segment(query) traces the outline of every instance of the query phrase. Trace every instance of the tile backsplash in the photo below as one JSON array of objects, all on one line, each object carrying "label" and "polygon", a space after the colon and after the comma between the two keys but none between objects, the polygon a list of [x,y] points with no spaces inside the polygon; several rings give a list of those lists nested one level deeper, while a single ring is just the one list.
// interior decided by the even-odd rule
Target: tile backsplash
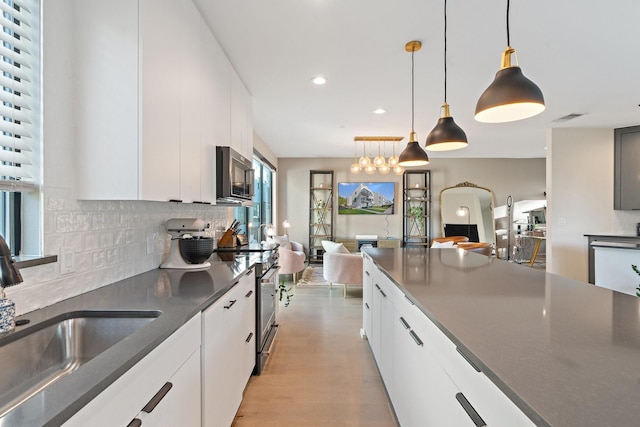
[{"label": "tile backsplash", "polygon": [[[214,206],[161,202],[129,201],[79,201],[74,199],[68,190],[46,189],[43,204],[44,255],[58,255],[58,262],[27,268],[21,270],[24,280],[22,284],[6,289],[7,296],[15,301],[17,315],[22,314],[150,270],[157,268],[168,254],[170,239],[163,225],[169,218],[200,218],[211,224],[212,229],[218,226],[227,226],[232,215],[232,208]],[[60,266],[62,248],[73,253],[74,272],[62,274]]]}]

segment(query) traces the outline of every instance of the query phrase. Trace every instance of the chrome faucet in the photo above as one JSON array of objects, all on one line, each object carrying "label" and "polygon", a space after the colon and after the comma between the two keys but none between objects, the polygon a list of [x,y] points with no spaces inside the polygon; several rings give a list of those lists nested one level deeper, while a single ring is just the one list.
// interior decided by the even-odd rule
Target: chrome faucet
[{"label": "chrome faucet", "polygon": [[5,240],[1,234],[0,237],[0,286],[2,289],[2,297],[5,298],[4,289],[6,287],[13,286],[23,282],[22,276],[19,270],[15,264],[15,260],[12,258],[10,250]]}]

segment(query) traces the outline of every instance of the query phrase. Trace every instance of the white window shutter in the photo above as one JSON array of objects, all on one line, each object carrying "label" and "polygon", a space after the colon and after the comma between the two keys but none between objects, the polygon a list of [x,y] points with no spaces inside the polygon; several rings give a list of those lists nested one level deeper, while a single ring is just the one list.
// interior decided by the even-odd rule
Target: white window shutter
[{"label": "white window shutter", "polygon": [[28,191],[34,189],[36,173],[32,160],[39,121],[39,101],[32,95],[40,92],[37,86],[39,63],[38,47],[39,29],[39,17],[32,12],[39,10],[37,0],[0,0],[0,61],[0,191]]}]

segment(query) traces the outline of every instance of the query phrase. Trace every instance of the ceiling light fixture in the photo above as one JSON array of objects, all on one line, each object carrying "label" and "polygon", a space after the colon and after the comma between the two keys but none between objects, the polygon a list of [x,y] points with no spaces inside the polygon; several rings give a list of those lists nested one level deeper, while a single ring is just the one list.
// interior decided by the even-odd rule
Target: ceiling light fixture
[{"label": "ceiling light fixture", "polygon": [[363,143],[363,156],[360,157],[358,161],[358,162],[363,169],[367,167],[371,162],[370,158],[366,155],[366,145],[364,141]]},{"label": "ceiling light fixture", "polygon": [[376,114],[380,115],[386,113],[386,110],[382,108],[379,108],[375,110],[374,109],[373,113]]},{"label": "ceiling light fixture", "polygon": [[465,132],[455,122],[450,113],[449,105],[447,102],[447,0],[444,0],[444,103],[442,106],[441,116],[436,125],[429,134],[426,140],[426,149],[433,151],[446,151],[460,149],[469,146]]},{"label": "ceiling light fixture", "polygon": [[[510,6],[510,0],[507,0],[506,26],[507,32],[507,46],[502,55],[501,68],[496,74],[494,80],[478,100],[475,113],[475,119],[480,122],[491,123],[498,123],[516,121],[534,116],[544,111],[545,107],[543,94],[537,85],[524,76],[519,66],[516,50],[510,46],[509,16]],[[515,65],[511,65],[511,55],[515,55]]]},{"label": "ceiling light fixture", "polygon": [[358,161],[357,152],[357,143],[355,146],[355,153],[354,162],[350,167],[350,169],[351,173],[355,174],[359,174],[362,170],[362,168]]},{"label": "ceiling light fixture", "polygon": [[429,164],[429,159],[427,154],[420,146],[416,139],[416,134],[414,130],[414,52],[421,48],[421,41],[410,41],[405,45],[405,49],[407,52],[411,52],[411,62],[412,66],[411,71],[411,84],[412,118],[412,124],[409,142],[402,152],[399,157],[399,166],[405,167],[418,166],[423,166]]},{"label": "ceiling light fixture", "polygon": [[315,85],[324,85],[327,81],[328,80],[324,77],[320,76],[317,76],[313,78],[312,81]]},{"label": "ceiling light fixture", "polygon": [[[397,158],[395,155],[395,144],[405,138],[401,136],[356,136],[354,139],[356,146],[355,163],[351,165],[350,169],[352,173],[357,174],[363,171],[368,174],[373,174],[377,171],[381,174],[386,175],[392,171],[396,174],[400,175],[404,172],[403,168],[397,165]],[[366,149],[366,142],[378,142],[378,157],[377,155],[372,162],[366,154],[366,152],[359,160],[357,154],[357,142],[363,141],[363,149]],[[386,145],[384,145],[384,155],[381,156],[380,143],[385,144],[389,142],[393,144],[393,156],[389,158],[389,163],[385,160],[386,154]],[[360,160],[364,158],[369,159],[369,162],[364,166]]]},{"label": "ceiling light fixture", "polygon": [[373,163],[375,167],[379,168],[387,163],[385,157],[380,154],[380,141],[378,141],[378,155],[373,159]]}]

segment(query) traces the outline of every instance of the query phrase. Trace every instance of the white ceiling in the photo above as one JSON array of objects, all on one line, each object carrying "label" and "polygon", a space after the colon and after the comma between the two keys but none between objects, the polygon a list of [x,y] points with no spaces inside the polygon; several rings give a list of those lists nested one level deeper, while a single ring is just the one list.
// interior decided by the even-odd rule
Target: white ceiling
[{"label": "white ceiling", "polygon": [[[415,129],[422,144],[437,121],[444,95],[444,35],[443,0],[194,0],[252,96],[254,130],[278,157],[354,157],[356,135],[404,136],[402,147],[407,143],[411,127],[411,55],[403,48],[408,41],[420,40],[424,45],[415,55]],[[506,42],[506,0],[448,0],[448,100],[453,118],[468,134],[469,146],[461,150],[428,154],[432,157],[545,157],[546,129],[558,127],[622,127],[640,124],[640,0],[513,0],[510,9],[511,44],[517,51],[523,72],[543,90],[547,107],[540,116],[508,124],[481,124],[472,119],[477,99],[495,77]],[[553,121],[572,112],[585,115],[565,123]],[[324,74],[329,81],[323,86],[312,85],[311,77]],[[371,112],[380,106],[388,113],[378,116]]]}]

